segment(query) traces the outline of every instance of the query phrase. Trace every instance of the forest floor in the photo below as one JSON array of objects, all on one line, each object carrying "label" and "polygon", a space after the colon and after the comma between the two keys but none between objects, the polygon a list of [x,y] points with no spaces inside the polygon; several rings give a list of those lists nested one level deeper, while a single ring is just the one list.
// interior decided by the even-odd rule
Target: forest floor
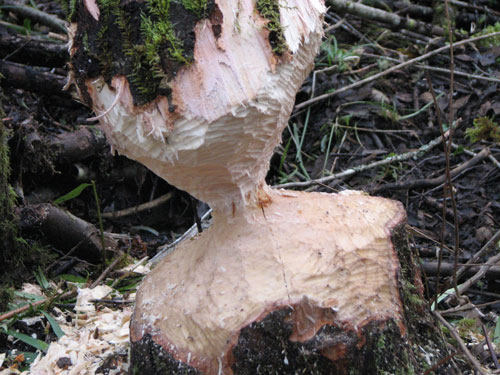
[{"label": "forest floor", "polygon": [[[267,178],[270,185],[311,191],[336,192],[351,189],[400,201],[406,207],[411,244],[420,257],[428,304],[452,325],[443,329],[457,373],[469,374],[480,367],[484,373],[500,373],[496,355],[500,350],[500,129],[500,36],[464,43],[468,39],[500,31],[500,5],[498,1],[450,2],[450,15],[431,9],[431,1],[398,2],[366,1],[403,18],[412,17],[426,24],[420,30],[390,28],[383,21],[337,12],[333,0],[326,18],[324,41],[314,69],[297,96],[296,106],[276,152]],[[135,290],[147,268],[147,261],[176,241],[206,213],[209,207],[166,183],[142,166],[126,158],[112,154],[95,121],[89,123],[92,112],[71,97],[71,91],[61,91],[68,70],[65,36],[54,19],[35,18],[5,0],[0,8],[0,98],[6,116],[1,119],[9,131],[11,184],[17,196],[17,215],[25,242],[42,248],[46,255],[37,261],[19,282],[6,312],[21,308],[17,314],[0,315],[0,375],[28,371],[37,351],[45,352],[50,342],[57,340],[66,321],[91,321],[97,310],[109,315],[109,324],[93,328],[109,334],[126,326]],[[112,339],[122,346],[120,351],[109,344],[96,367],[102,373],[121,373],[118,364],[126,360],[126,338],[120,334]],[[64,20],[58,3],[33,1],[33,7]],[[78,354],[68,352],[59,358],[57,374],[78,362]],[[93,287],[100,292],[76,298],[73,288]],[[453,56],[449,47],[448,22],[453,22]],[[103,255],[101,240],[110,251]],[[475,369],[468,353],[477,361]],[[209,219],[203,219],[201,225],[209,225]]]}]

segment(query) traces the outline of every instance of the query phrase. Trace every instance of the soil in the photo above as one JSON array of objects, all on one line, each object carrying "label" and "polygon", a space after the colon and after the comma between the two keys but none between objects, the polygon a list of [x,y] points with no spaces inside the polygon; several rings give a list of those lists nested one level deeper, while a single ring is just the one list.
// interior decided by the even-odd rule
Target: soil
[{"label": "soil", "polygon": [[[313,180],[415,150],[437,138],[454,121],[451,151],[445,152],[443,144],[409,159],[379,166],[320,184],[310,184],[309,190],[331,192],[353,189],[397,200],[403,203],[407,211],[411,245],[418,250],[423,264],[437,262],[459,266],[470,260],[500,229],[500,141],[492,132],[473,142],[470,131],[476,119],[489,118],[498,128],[500,121],[500,47],[498,40],[455,47],[453,61],[447,53],[436,54],[423,62],[427,68],[414,64],[371,82],[294,111],[280,146],[276,150],[267,179],[270,185]],[[0,80],[0,97],[5,115],[3,122],[9,131],[11,175],[10,182],[17,195],[17,206],[51,202],[86,182],[95,181],[100,211],[106,213],[134,207],[170,193],[173,197],[156,207],[119,218],[104,218],[103,228],[107,232],[126,234],[134,239],[133,246],[122,245],[122,249],[138,257],[156,255],[159,246],[173,241],[196,221],[208,208],[201,202],[196,202],[187,194],[176,189],[133,161],[111,153],[105,142],[98,143],[87,154],[66,158],[58,141],[63,135],[84,128],[93,130],[97,124],[86,121],[92,114],[86,106],[68,98],[67,94],[46,94],[41,86],[28,91],[17,87],[7,76]],[[339,24],[327,33],[315,69],[297,95],[297,104],[368,77],[398,63],[415,57],[444,45],[446,38],[399,30],[391,30],[377,22],[371,22],[349,15],[339,15],[330,10],[326,19],[329,25]],[[492,338],[500,308],[500,282],[487,274],[462,297],[477,308],[452,315],[455,320],[474,319],[474,325],[463,338],[486,367],[494,368],[492,357],[484,347],[486,337],[478,331],[483,323]],[[454,7],[455,28],[465,30],[454,41],[469,37],[470,28],[493,31],[495,22],[500,22],[498,1],[478,1],[473,2],[478,9]],[[81,193],[59,205],[77,216],[99,227],[97,206],[92,188],[85,188]],[[103,269],[80,258],[65,269],[62,262],[47,273],[47,278],[56,278],[57,272],[95,279]],[[446,154],[448,154],[450,170],[468,161],[486,147],[492,156],[454,175],[451,185],[441,183],[431,186],[419,182],[446,175]],[[69,69],[59,58],[38,60],[25,57],[22,63],[61,80]],[[453,286],[453,277],[423,273],[424,287],[429,301]],[[105,71],[108,77],[121,72],[129,75],[131,67],[118,40],[108,40],[114,65]],[[39,231],[20,233],[27,243],[42,245],[58,257],[64,254]],[[79,44],[86,30],[91,44],[100,27],[88,14]],[[98,76],[104,69],[91,57],[79,81],[88,76]],[[58,2],[36,1],[39,9],[63,17]],[[0,334],[0,353],[12,349],[29,350],[21,343],[13,343]],[[26,21],[12,13],[0,12],[0,20],[26,28]],[[50,30],[44,25],[30,25],[32,35],[46,39]],[[482,264],[500,250],[500,245],[495,243],[475,264]],[[0,48],[1,62],[7,62],[24,48],[21,43],[19,50],[6,53]],[[441,304],[440,310],[453,308],[465,302],[454,299]],[[466,373],[471,373],[467,362],[460,359],[455,362]],[[20,34],[1,24],[0,33]],[[432,15],[418,17],[421,22],[433,23]],[[191,30],[196,21],[193,17],[184,24]],[[150,100],[150,96],[138,97],[137,104]],[[431,1],[412,1],[430,8]],[[26,273],[26,281],[34,281],[33,273]],[[163,93],[157,83],[153,96]],[[33,333],[18,324],[17,328],[28,334]],[[453,94],[450,99],[450,83],[453,82]],[[494,12],[484,11],[488,5]],[[490,79],[472,77],[468,73]],[[190,41],[185,50],[191,50]],[[438,105],[436,109],[432,90]],[[75,58],[88,58],[87,54]]]}]

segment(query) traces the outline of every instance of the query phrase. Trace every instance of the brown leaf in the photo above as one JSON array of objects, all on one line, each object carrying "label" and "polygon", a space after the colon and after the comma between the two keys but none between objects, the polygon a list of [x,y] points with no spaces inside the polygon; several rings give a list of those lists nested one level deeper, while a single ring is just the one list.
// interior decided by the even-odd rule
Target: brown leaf
[{"label": "brown leaf", "polygon": [[467,95],[465,96],[460,98],[454,101],[452,106],[454,110],[456,110],[464,106],[468,103],[469,100],[471,95]]}]

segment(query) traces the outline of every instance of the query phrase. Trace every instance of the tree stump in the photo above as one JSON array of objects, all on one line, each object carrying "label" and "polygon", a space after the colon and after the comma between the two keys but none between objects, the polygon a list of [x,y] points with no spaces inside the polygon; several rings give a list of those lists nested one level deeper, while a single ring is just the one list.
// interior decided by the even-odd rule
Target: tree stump
[{"label": "tree stump", "polygon": [[215,216],[213,227],[195,239],[182,244],[151,272],[141,287],[131,328],[132,354],[132,374],[420,374],[444,356],[433,321],[429,315],[418,270],[407,242],[404,210],[401,204],[386,199],[348,192],[335,195],[286,191],[266,191],[263,200],[243,214],[228,218]]}]

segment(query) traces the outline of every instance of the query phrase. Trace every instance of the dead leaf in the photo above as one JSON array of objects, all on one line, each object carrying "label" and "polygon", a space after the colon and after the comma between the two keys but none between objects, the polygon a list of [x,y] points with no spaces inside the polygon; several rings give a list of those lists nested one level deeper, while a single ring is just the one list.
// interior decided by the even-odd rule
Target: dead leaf
[{"label": "dead leaf", "polygon": [[469,100],[471,95],[467,95],[465,96],[460,98],[454,101],[452,106],[454,110],[456,110],[464,106],[468,103]]}]

